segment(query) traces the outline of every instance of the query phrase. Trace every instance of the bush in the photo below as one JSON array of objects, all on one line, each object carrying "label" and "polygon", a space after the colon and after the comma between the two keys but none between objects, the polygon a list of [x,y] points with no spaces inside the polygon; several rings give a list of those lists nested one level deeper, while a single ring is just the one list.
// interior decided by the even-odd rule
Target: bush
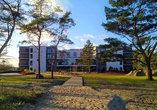
[{"label": "bush", "polygon": [[109,71],[112,71],[116,69],[110,66],[109,69]]}]

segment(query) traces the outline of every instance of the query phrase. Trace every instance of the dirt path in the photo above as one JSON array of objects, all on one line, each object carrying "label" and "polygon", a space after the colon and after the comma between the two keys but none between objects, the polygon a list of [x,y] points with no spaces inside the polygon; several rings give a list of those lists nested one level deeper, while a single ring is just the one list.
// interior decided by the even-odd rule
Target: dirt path
[{"label": "dirt path", "polygon": [[54,86],[50,88],[49,91],[44,94],[38,101],[35,105],[26,105],[22,108],[25,110],[85,110],[110,110],[146,110],[146,108],[150,110],[155,110],[157,107],[156,105],[151,104],[147,104],[147,105],[137,101],[131,100],[132,96],[133,96],[131,91],[125,90],[119,90],[103,89],[99,91],[93,89],[89,87],[83,86]]}]

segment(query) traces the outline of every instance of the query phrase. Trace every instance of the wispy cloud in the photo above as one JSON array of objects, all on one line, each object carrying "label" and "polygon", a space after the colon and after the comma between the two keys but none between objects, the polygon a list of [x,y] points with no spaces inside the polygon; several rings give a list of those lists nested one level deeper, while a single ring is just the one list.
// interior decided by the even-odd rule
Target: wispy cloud
[{"label": "wispy cloud", "polygon": [[50,1],[48,2],[52,4],[52,6],[57,7],[55,6],[60,6],[60,7],[63,11],[64,12],[69,11],[69,6],[73,6],[72,5],[69,1],[70,0],[51,0],[51,3]]},{"label": "wispy cloud", "polygon": [[108,38],[108,36],[107,35],[103,35],[102,34],[103,38]]},{"label": "wispy cloud", "polygon": [[82,36],[88,38],[92,38],[96,39],[96,37],[90,34],[85,34]]},{"label": "wispy cloud", "polygon": [[82,35],[73,37],[76,39],[80,39],[78,38],[83,39],[84,39],[84,40],[88,38],[89,39],[93,38],[94,39],[98,39],[96,37],[90,34],[84,34]]},{"label": "wispy cloud", "polygon": [[82,49],[84,46],[83,47],[75,46],[75,49]]},{"label": "wispy cloud", "polygon": [[93,42],[93,46],[100,46],[98,44],[94,44]]},{"label": "wispy cloud", "polygon": [[66,45],[62,47],[64,47],[64,49],[71,49],[71,47]]},{"label": "wispy cloud", "polygon": [[85,39],[80,39],[80,41],[85,42]]}]

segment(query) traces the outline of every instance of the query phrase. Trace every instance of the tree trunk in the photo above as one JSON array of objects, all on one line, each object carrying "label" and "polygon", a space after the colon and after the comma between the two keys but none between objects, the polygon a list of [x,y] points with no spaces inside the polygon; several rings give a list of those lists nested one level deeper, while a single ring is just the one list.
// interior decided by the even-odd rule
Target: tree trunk
[{"label": "tree trunk", "polygon": [[152,75],[152,71],[150,67],[150,62],[148,62],[146,66],[147,68],[147,72],[148,80],[153,80]]},{"label": "tree trunk", "polygon": [[89,70],[89,73],[91,73],[90,68],[90,66],[88,66]]},{"label": "tree trunk", "polygon": [[54,58],[52,62],[51,69],[51,79],[53,79],[53,75],[54,67],[56,61],[57,55],[57,45],[55,48]]},{"label": "tree trunk", "polygon": [[52,63],[51,68],[51,79],[53,79],[53,71],[54,67]]},{"label": "tree trunk", "polygon": [[88,68],[90,74],[90,58],[88,61]]},{"label": "tree trunk", "polygon": [[39,43],[38,55],[38,79],[40,79],[40,45]]},{"label": "tree trunk", "polygon": [[15,19],[11,30],[11,31],[8,35],[7,39],[6,40],[0,49],[0,54],[2,54],[2,52],[9,42],[12,36],[15,26]]}]

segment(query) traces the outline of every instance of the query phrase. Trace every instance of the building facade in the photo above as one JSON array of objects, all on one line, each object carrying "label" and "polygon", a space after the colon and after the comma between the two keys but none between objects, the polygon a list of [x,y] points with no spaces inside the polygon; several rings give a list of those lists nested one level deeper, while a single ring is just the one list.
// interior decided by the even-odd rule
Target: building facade
[{"label": "building facade", "polygon": [[[87,65],[80,65],[79,63],[80,55],[82,54],[82,50],[80,49],[71,49],[67,50],[64,50],[63,54],[58,51],[57,52],[57,56],[56,63],[54,67],[55,68],[54,70],[60,71],[64,70],[65,71],[85,71],[84,67]],[[93,59],[93,63],[91,66],[91,71],[95,71],[99,72],[108,71],[110,67],[116,68],[121,71],[122,71],[129,68],[129,69],[132,68],[132,61],[128,61],[127,59],[129,58],[132,57],[132,53],[130,53],[126,50],[121,50],[116,53],[120,54],[124,54],[126,58],[126,60],[125,60],[121,62],[120,61],[112,62],[106,62],[104,63],[95,61],[95,57],[104,49],[98,48],[100,47],[95,47],[95,51]],[[34,71],[38,71],[38,51],[36,47],[32,46],[20,46],[19,49],[19,67],[21,70],[28,69]],[[54,57],[54,54],[55,50],[53,46],[41,46],[41,51],[40,56],[41,66],[40,70],[43,71],[51,71],[51,63]]]}]

